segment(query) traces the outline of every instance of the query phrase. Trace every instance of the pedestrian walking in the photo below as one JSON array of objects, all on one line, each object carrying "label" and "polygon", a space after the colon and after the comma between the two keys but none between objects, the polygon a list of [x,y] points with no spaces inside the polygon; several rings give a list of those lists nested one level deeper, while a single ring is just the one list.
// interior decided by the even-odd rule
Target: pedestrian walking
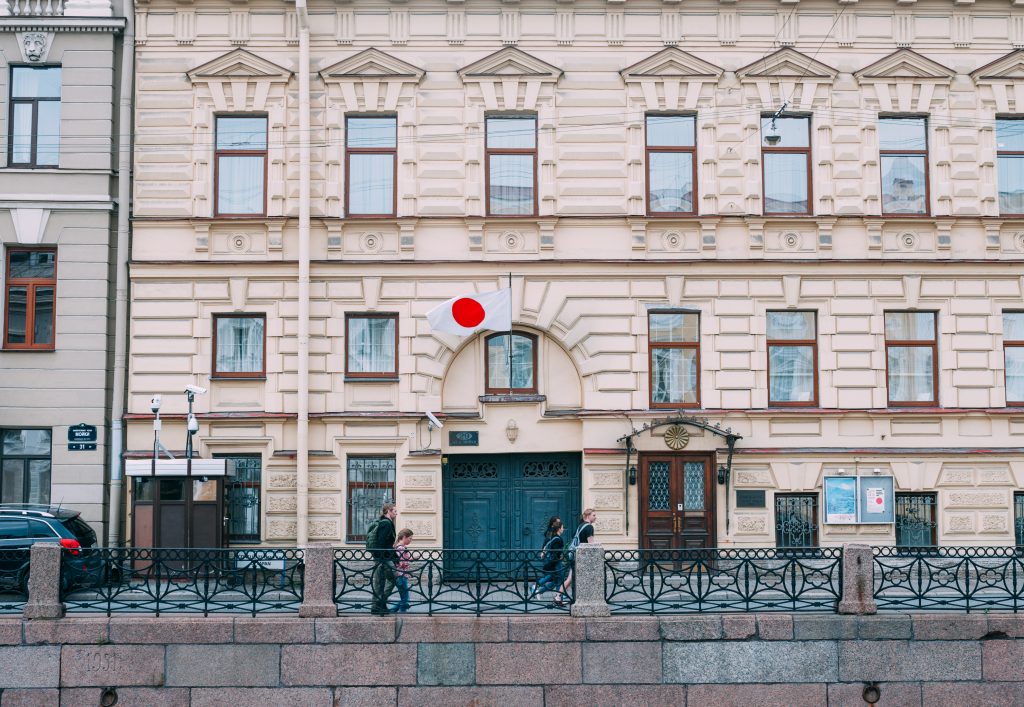
[{"label": "pedestrian walking", "polygon": [[394,503],[384,503],[380,518],[372,523],[367,532],[366,547],[370,551],[375,563],[371,579],[373,597],[371,613],[377,615],[388,615],[387,601],[394,589],[396,580],[395,567],[396,556],[394,546],[396,541],[395,520],[398,514]]},{"label": "pedestrian walking", "polygon": [[575,558],[575,551],[579,545],[593,542],[594,534],[594,523],[598,517],[593,508],[587,508],[583,512],[573,537],[565,551],[566,561],[570,566],[565,580],[561,587],[560,593],[555,597],[554,602],[557,606],[563,606],[565,599],[569,594],[569,588],[572,583],[573,573],[571,565]]},{"label": "pedestrian walking", "polygon": [[545,591],[559,588],[564,579],[564,573],[562,559],[564,544],[562,536],[563,524],[558,516],[553,516],[549,519],[540,556],[544,561],[542,568],[542,574],[529,593],[530,598]]},{"label": "pedestrian walking", "polygon": [[410,577],[410,562],[411,556],[408,547],[412,540],[413,532],[409,528],[404,528],[397,533],[397,540],[394,546],[396,575],[395,585],[399,593],[400,599],[397,604],[393,604],[389,609],[393,612],[405,613],[410,607],[409,595]]}]

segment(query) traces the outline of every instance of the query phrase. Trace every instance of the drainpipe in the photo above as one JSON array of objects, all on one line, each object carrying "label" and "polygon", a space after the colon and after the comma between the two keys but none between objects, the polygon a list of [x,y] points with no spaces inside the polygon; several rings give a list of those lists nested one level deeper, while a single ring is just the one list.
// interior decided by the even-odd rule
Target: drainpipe
[{"label": "drainpipe", "polygon": [[124,0],[125,26],[123,40],[120,80],[117,195],[118,200],[115,290],[114,351],[111,407],[111,432],[109,441],[110,461],[110,480],[107,543],[108,547],[118,547],[121,543],[120,527],[123,503],[122,497],[124,488],[122,460],[123,438],[123,418],[125,406],[128,296],[128,272],[131,184],[132,99],[134,59],[134,0]]},{"label": "drainpipe", "polygon": [[310,165],[311,158],[310,135],[310,64],[309,27],[306,0],[296,0],[299,41],[299,136],[300,140],[299,243],[298,287],[299,291],[298,336],[297,436],[297,545],[304,548],[308,543],[309,438],[309,342],[310,298]]}]

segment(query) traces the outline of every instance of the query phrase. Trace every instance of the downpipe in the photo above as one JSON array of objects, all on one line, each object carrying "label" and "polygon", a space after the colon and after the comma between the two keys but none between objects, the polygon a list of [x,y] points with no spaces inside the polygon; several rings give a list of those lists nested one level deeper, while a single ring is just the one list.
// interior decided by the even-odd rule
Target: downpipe
[{"label": "downpipe", "polygon": [[297,545],[305,548],[308,544],[309,440],[309,341],[310,317],[310,190],[311,153],[310,138],[310,47],[308,13],[305,0],[296,0],[299,42],[299,118],[300,160],[298,279],[299,300],[298,323],[297,445],[296,458],[297,486],[296,490],[297,522]]}]

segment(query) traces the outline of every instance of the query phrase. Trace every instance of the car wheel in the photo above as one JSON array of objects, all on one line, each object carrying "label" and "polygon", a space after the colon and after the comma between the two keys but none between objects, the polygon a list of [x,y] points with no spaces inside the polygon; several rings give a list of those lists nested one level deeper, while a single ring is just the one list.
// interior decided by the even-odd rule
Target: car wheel
[{"label": "car wheel", "polygon": [[27,566],[19,573],[17,586],[19,591],[27,596],[28,595],[29,573],[29,569]]}]

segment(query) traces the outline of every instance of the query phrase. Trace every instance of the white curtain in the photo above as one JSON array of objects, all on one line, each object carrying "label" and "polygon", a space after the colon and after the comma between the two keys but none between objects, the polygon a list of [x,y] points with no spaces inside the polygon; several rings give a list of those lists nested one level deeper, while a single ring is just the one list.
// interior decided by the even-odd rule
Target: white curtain
[{"label": "white curtain", "polygon": [[394,374],[396,370],[395,361],[395,320],[391,318],[375,317],[352,317],[349,321],[348,330],[350,339],[348,345],[348,372],[353,373],[369,373]]},{"label": "white curtain", "polygon": [[814,385],[813,349],[807,346],[772,346],[770,350],[770,400],[774,402],[808,402],[813,399]]},{"label": "white curtain", "polygon": [[217,320],[217,373],[238,373],[261,372],[263,368],[264,318],[234,317],[222,317]]},{"label": "white curtain", "polygon": [[221,156],[218,161],[218,194],[217,211],[221,214],[258,214],[264,211],[264,156]]},{"label": "white curtain", "polygon": [[394,154],[359,154],[350,154],[349,173],[349,214],[391,214],[394,209]]},{"label": "white curtain", "polygon": [[890,401],[911,402],[926,402],[934,400],[933,384],[934,385],[932,351],[931,347],[893,347],[888,348],[889,396]]},{"label": "white curtain", "polygon": [[652,403],[696,403],[697,389],[696,349],[659,348],[652,348]]}]

